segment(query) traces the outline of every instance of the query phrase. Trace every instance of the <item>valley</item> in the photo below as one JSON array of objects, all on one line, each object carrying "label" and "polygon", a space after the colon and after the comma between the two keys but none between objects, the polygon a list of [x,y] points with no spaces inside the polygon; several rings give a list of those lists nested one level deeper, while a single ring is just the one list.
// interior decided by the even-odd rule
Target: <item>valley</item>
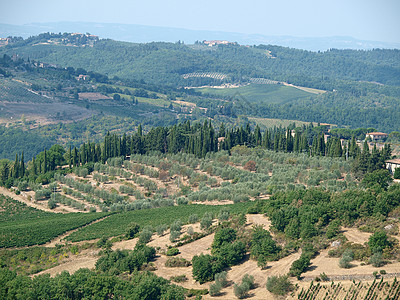
[{"label": "valley", "polygon": [[129,43],[100,38],[88,33],[44,33],[26,39],[9,37],[0,48],[0,295],[31,295],[35,299],[272,299],[395,299],[400,298],[400,252],[399,239],[400,191],[398,170],[390,174],[385,163],[397,158],[400,152],[400,112],[399,51],[384,49],[365,51],[331,49],[320,53],[271,45],[246,46],[229,42],[185,44],[180,42]]}]

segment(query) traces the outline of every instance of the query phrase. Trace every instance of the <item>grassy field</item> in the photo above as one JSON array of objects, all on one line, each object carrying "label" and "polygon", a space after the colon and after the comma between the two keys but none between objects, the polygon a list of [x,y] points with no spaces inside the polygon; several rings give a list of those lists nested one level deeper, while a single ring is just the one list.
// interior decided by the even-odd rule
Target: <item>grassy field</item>
[{"label": "grassy field", "polygon": [[255,103],[263,104],[276,103],[284,103],[311,97],[315,96],[315,94],[300,90],[296,88],[280,85],[264,85],[253,84],[245,86],[236,88],[202,88],[196,89],[204,94],[209,94],[217,96],[230,97],[236,100],[241,100],[250,102]]}]

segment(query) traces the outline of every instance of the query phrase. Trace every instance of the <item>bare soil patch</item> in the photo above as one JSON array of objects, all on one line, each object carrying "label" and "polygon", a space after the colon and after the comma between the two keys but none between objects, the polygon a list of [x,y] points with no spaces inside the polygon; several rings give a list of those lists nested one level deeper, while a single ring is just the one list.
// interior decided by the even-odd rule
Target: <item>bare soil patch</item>
[{"label": "bare soil patch", "polygon": [[85,252],[80,255],[76,256],[72,256],[59,265],[54,267],[38,273],[31,277],[44,274],[49,274],[53,277],[58,274],[62,273],[63,271],[67,271],[71,274],[82,268],[94,269],[96,261],[98,260],[97,251],[90,250]]},{"label": "bare soil patch", "polygon": [[356,228],[343,228],[342,232],[348,240],[350,242],[361,244],[363,244],[368,241],[368,240],[371,235],[371,233],[361,231]]},{"label": "bare soil patch", "polygon": [[265,229],[269,231],[271,225],[271,221],[264,215],[260,214],[250,214],[246,216],[247,218],[247,222],[248,224],[253,226],[258,225],[260,225]]},{"label": "bare soil patch", "polygon": [[328,256],[328,251],[331,249],[325,249],[315,258],[311,260],[311,269],[303,274],[305,278],[314,278],[318,276],[322,273],[324,273],[330,277],[352,276],[356,279],[366,275],[371,276],[374,271],[378,271],[384,269],[388,273],[396,273],[400,272],[400,262],[395,262],[387,264],[382,267],[376,268],[369,264],[361,265],[361,261],[354,261],[351,263],[353,267],[348,269],[340,268],[339,263],[340,258],[332,258]]}]

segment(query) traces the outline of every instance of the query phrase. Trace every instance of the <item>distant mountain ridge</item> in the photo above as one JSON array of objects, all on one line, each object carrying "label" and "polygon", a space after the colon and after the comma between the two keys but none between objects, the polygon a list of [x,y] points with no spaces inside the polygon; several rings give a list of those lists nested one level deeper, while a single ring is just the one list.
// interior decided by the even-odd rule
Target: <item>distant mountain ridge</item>
[{"label": "distant mountain ridge", "polygon": [[79,32],[84,33],[89,32],[102,38],[108,38],[121,41],[143,43],[155,41],[175,42],[180,41],[191,44],[197,40],[201,41],[206,40],[225,40],[234,41],[244,45],[265,44],[276,45],[300,49],[315,51],[322,51],[334,48],[339,49],[355,49],[366,50],[379,48],[384,49],[400,49],[400,43],[391,43],[385,42],[360,40],[350,37],[337,36],[331,37],[304,37],[282,36],[269,36],[258,34],[249,34],[217,31],[195,30],[176,28],[153,26],[129,24],[107,23],[75,22],[56,22],[52,23],[34,23],[22,25],[0,24],[0,37],[15,36],[21,36],[25,38],[34,35],[45,32]]}]

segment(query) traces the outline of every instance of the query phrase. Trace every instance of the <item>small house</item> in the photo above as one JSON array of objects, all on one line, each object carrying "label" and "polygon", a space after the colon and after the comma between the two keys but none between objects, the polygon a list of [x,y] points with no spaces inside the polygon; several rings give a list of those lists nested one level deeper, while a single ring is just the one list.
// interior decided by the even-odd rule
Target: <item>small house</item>
[{"label": "small house", "polygon": [[388,137],[388,134],[380,132],[373,132],[369,133],[366,133],[366,139],[371,138],[372,141],[384,140],[385,139]]},{"label": "small house", "polygon": [[386,163],[386,167],[393,175],[395,171],[398,168],[400,168],[400,159],[394,159],[390,160],[387,160]]}]

